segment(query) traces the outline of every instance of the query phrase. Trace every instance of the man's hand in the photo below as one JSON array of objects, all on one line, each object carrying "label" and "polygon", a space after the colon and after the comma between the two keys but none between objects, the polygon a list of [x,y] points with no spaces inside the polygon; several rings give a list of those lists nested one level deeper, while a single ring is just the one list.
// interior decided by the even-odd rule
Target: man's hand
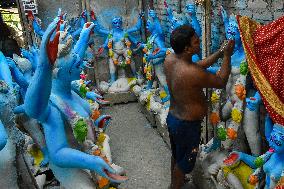
[{"label": "man's hand", "polygon": [[221,46],[220,51],[223,52],[224,56],[231,56],[233,53],[235,42],[234,40],[227,40],[229,41],[225,41],[223,45]]},{"label": "man's hand", "polygon": [[218,51],[222,53],[223,54],[225,48],[228,44],[228,42],[229,41],[225,40],[220,47]]},{"label": "man's hand", "polygon": [[249,97],[251,98],[246,98],[247,108],[251,111],[256,111],[258,109],[260,102],[259,100],[253,97]]}]

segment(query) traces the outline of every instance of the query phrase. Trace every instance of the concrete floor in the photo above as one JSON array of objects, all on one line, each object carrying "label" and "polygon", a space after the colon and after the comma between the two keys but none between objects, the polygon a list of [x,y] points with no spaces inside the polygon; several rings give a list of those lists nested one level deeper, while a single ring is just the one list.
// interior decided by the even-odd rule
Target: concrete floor
[{"label": "concrete floor", "polygon": [[167,189],[170,184],[170,150],[158,134],[155,129],[151,128],[143,113],[141,113],[138,103],[130,103],[126,104],[118,105],[108,107],[104,107],[102,113],[111,115],[113,119],[107,131],[111,139],[110,143],[113,160],[113,162],[125,168],[126,169],[129,180],[118,187],[121,189]]}]

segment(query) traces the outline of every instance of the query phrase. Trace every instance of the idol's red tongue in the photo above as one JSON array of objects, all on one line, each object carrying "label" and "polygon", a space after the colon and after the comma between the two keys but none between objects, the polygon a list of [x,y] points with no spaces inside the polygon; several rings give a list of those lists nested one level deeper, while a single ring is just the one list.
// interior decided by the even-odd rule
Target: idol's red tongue
[{"label": "idol's red tongue", "polygon": [[105,122],[110,119],[111,119],[111,116],[104,116],[106,117],[102,119],[99,123],[98,127],[100,128],[104,128],[105,126]]},{"label": "idol's red tongue", "polygon": [[57,58],[58,48],[60,33],[61,32],[56,32],[56,34],[53,40],[54,41],[49,41],[47,46],[48,56],[49,59],[52,65],[54,65],[55,62]]},{"label": "idol's red tongue", "polygon": [[122,176],[108,172],[109,171],[105,170],[104,171],[107,175],[108,177],[114,180],[119,182],[123,182],[129,179],[127,178],[129,177],[123,176]]},{"label": "idol's red tongue", "polygon": [[224,164],[228,166],[232,165],[233,164],[239,159],[239,155],[236,153],[231,153],[229,157],[223,161]]}]

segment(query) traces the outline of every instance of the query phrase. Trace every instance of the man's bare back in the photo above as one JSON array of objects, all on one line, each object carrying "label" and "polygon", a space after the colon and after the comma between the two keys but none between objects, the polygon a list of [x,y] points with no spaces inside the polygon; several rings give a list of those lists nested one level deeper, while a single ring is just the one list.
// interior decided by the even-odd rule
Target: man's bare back
[{"label": "man's bare back", "polygon": [[[168,84],[171,95],[171,101],[170,110],[173,115],[180,119],[185,120],[202,120],[206,114],[208,106],[205,95],[203,91],[203,88],[197,85],[194,78],[196,74],[199,74],[200,70],[199,66],[193,63],[189,63],[177,58],[175,54],[171,54],[166,58],[165,65],[165,72],[167,80],[167,84]],[[191,77],[192,82],[187,82],[189,81],[184,79],[189,77]]]}]

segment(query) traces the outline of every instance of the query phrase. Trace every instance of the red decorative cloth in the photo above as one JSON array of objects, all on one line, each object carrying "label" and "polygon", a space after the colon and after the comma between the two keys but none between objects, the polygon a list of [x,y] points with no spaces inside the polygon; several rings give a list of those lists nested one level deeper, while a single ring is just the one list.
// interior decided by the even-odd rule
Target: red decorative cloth
[{"label": "red decorative cloth", "polygon": [[238,16],[237,18],[243,44],[245,50],[246,56],[251,74],[255,84],[262,97],[266,108],[274,122],[280,124],[284,126],[284,16],[266,25],[261,26],[261,25],[247,17]]}]

